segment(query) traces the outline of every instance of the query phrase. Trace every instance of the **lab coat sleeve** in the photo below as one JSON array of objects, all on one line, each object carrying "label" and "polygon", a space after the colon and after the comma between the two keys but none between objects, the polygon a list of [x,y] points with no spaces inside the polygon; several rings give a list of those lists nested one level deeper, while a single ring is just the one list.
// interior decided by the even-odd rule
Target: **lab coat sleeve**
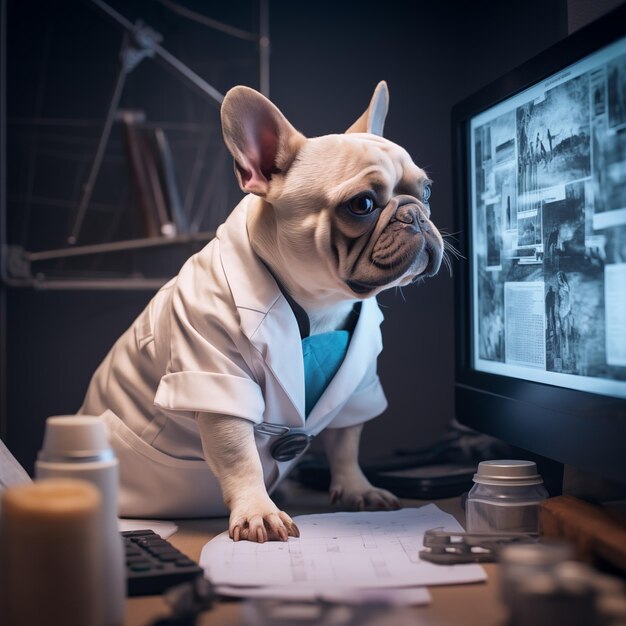
[{"label": "lab coat sleeve", "polygon": [[328,426],[328,428],[344,428],[362,423],[380,415],[386,409],[388,405],[385,395],[376,370],[376,363],[374,360],[360,384],[344,405],[338,415]]},{"label": "lab coat sleeve", "polygon": [[197,412],[208,412],[244,418],[257,423],[261,423],[265,405],[261,388],[246,360],[250,347],[239,330],[239,320],[220,264],[210,263],[210,255],[204,254],[191,259],[181,271],[173,289],[164,323],[168,325],[169,355],[166,373],[161,379],[154,400],[155,405],[169,413],[184,412],[191,416]]}]

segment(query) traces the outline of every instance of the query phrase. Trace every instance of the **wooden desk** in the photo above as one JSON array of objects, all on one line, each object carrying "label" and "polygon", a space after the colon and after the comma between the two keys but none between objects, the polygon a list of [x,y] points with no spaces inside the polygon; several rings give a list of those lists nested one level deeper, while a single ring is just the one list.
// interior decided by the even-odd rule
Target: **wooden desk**
[{"label": "wooden desk", "polygon": [[[416,624],[430,626],[503,626],[507,614],[497,598],[497,565],[485,564],[488,579],[486,583],[429,587],[433,602],[427,606],[413,608]],[[211,538],[227,529],[227,518],[195,520],[178,520],[179,531],[168,539],[173,545],[198,562],[202,547]],[[327,501],[327,494],[303,488],[288,480],[279,497],[275,497],[276,503],[292,515],[326,512],[330,511]],[[158,617],[168,614],[168,608],[159,596],[132,598],[127,601],[126,626],[146,626]],[[226,599],[217,603],[214,608],[204,613],[198,621],[199,626],[240,626],[241,601]],[[464,515],[458,498],[435,501],[440,508],[453,515],[464,525]],[[402,500],[404,507],[415,507],[427,503],[419,500]]]}]

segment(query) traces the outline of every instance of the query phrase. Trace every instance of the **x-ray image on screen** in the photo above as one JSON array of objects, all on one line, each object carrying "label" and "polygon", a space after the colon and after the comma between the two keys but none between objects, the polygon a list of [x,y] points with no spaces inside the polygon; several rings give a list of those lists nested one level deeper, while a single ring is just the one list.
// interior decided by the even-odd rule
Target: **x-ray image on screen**
[{"label": "x-ray image on screen", "polygon": [[626,397],[626,39],[621,40],[471,119],[470,126],[472,230],[473,358],[476,369],[567,387]]}]

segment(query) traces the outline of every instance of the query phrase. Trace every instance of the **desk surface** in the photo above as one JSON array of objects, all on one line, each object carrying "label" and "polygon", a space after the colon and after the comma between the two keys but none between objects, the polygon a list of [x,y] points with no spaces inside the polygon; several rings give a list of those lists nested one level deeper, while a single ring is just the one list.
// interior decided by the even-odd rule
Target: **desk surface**
[{"label": "desk surface", "polygon": [[[488,579],[486,583],[459,585],[435,586],[428,588],[433,598],[430,605],[413,608],[417,624],[431,626],[502,626],[507,614],[497,598],[497,565],[485,564]],[[196,520],[178,520],[179,531],[168,539],[175,546],[195,560],[199,560],[201,549],[208,540],[227,529],[227,518]],[[327,494],[306,489],[288,481],[276,500],[277,504],[291,515],[326,512],[332,511],[327,502]],[[167,607],[160,597],[141,597],[128,599],[126,609],[126,626],[148,626],[154,619],[168,614]],[[198,621],[198,626],[241,626],[241,601],[227,599],[215,604],[214,608],[204,613]],[[458,498],[435,501],[440,508],[453,515],[464,525],[464,515]],[[402,500],[402,506],[411,507],[423,505],[426,501],[414,500]]]}]

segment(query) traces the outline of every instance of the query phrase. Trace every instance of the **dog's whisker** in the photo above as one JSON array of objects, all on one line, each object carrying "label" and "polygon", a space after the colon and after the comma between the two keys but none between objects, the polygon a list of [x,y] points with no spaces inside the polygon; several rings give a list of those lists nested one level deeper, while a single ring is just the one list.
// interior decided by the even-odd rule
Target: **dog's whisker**
[{"label": "dog's whisker", "polygon": [[440,228],[439,231],[443,238],[455,238],[456,240],[456,236],[462,233],[462,231],[448,232],[445,228],[443,229]]},{"label": "dog's whisker", "polygon": [[454,235],[458,235],[460,231],[456,233],[448,233],[444,231],[440,231],[444,245],[446,244],[451,245],[450,240],[454,241],[456,245],[459,241],[459,238]]},{"label": "dog's whisker", "polygon": [[444,251],[442,258],[442,260],[448,270],[449,274],[452,279],[453,276],[453,270],[452,263],[447,253]]},{"label": "dog's whisker", "polygon": [[444,245],[449,246],[455,246],[453,245],[455,244],[451,243],[450,239],[454,240],[455,242],[458,241],[456,238],[452,237],[444,237],[443,240]]},{"label": "dog's whisker", "polygon": [[448,241],[444,239],[443,244],[444,242],[444,250],[449,253],[453,255],[456,259],[460,260],[461,259],[465,260],[466,257],[453,245]]}]

